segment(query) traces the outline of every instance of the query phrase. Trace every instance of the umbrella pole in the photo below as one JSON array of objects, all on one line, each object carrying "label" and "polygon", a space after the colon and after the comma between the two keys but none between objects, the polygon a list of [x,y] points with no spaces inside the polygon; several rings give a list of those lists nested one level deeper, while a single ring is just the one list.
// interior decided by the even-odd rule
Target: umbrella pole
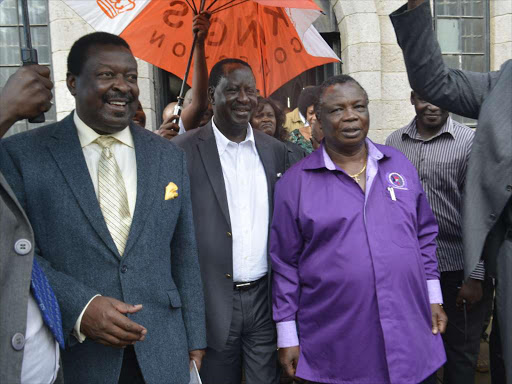
[{"label": "umbrella pole", "polygon": [[[26,47],[21,49],[21,57],[23,66],[38,64],[37,50],[33,49],[31,37],[29,16],[27,0],[21,0],[22,8],[23,30],[24,31]],[[29,123],[45,123],[45,118],[44,113],[43,113],[33,118],[29,119]]]},{"label": "umbrella pole", "polygon": [[[174,114],[180,116],[183,109],[184,99],[184,93],[185,85],[187,81],[190,70],[191,65],[195,47],[197,42],[197,34],[194,34],[194,37],[186,69],[183,80],[178,98],[178,103],[175,107]],[[200,5],[199,12],[203,12],[205,4],[205,0],[201,0]],[[176,123],[179,123],[179,118],[178,120]],[[194,4],[195,6],[194,0],[192,0]]]},{"label": "umbrella pole", "polygon": [[178,98],[178,103],[175,107],[174,112],[174,114],[180,116],[183,108],[184,98],[184,93],[185,85],[187,81],[190,70],[191,65],[194,51],[197,40],[197,34],[195,34],[194,37],[192,45],[190,54],[188,60],[186,69],[183,80]]}]

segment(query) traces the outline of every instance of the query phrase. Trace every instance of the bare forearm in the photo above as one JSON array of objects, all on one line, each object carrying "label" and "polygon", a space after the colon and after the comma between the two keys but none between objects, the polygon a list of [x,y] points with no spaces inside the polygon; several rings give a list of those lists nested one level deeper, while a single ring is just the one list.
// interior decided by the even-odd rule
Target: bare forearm
[{"label": "bare forearm", "polygon": [[208,73],[206,63],[204,43],[198,41],[194,50],[194,62],[192,100],[191,104],[183,110],[182,115],[183,124],[186,131],[187,130],[192,129],[198,126],[202,116],[208,106],[207,94],[208,82]]},{"label": "bare forearm", "polygon": [[204,42],[197,42],[194,52],[194,64],[193,87],[193,100],[192,104],[196,104],[198,109],[201,109],[203,113],[208,106],[207,92],[208,86],[208,72],[206,63],[205,48]]},{"label": "bare forearm", "polygon": [[210,24],[209,19],[211,15],[205,11],[194,17],[193,26],[193,32],[196,37],[196,43],[194,49],[194,60],[192,86],[192,101],[190,105],[182,111],[182,119],[185,130],[193,129],[199,126],[202,117],[208,106],[207,92],[208,88],[208,72],[206,63],[205,44]]}]

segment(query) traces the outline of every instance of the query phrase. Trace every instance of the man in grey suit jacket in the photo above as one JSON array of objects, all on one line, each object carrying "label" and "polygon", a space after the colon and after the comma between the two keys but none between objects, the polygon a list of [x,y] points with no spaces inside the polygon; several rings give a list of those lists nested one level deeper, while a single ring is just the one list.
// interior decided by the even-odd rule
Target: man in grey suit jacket
[{"label": "man in grey suit jacket", "polygon": [[68,58],[67,86],[76,99],[76,110],[60,122],[10,137],[0,144],[4,147],[1,169],[25,209],[34,229],[38,258],[56,293],[62,311],[63,327],[68,346],[62,356],[65,379],[71,383],[189,383],[189,359],[194,359],[199,366],[205,345],[204,306],[193,224],[188,177],[183,152],[166,140],[132,123],[138,100],[137,64],[126,42],[117,36],[105,33],[93,33],[75,41]]},{"label": "man in grey suit jacket", "polygon": [[[0,383],[18,384],[23,383],[62,383],[62,375],[58,375],[60,350],[59,345],[48,324],[49,318],[44,316],[40,303],[40,296],[34,291],[35,287],[31,287],[33,274],[39,269],[34,267],[34,236],[32,228],[24,211],[1,173],[0,174],[0,340]],[[50,71],[46,67],[35,65],[21,68],[9,78],[0,95],[0,139],[17,120],[34,117],[51,107],[51,90],[53,86],[50,80]],[[61,325],[58,338],[63,334]]]},{"label": "man in grey suit jacket", "polygon": [[213,119],[205,126],[176,137],[172,141],[185,150],[191,181],[192,201],[206,305],[207,341],[208,345],[201,373],[204,384],[240,384],[243,365],[247,384],[270,384],[279,382],[278,374],[276,336],[270,310],[270,264],[268,257],[268,232],[272,213],[274,184],[286,168],[287,150],[284,144],[249,126],[249,121],[257,102],[257,95],[253,73],[247,63],[234,59],[226,59],[218,63],[212,68],[209,81],[209,98],[214,110]]},{"label": "man in grey suit jacket", "polygon": [[498,72],[480,73],[450,69],[443,63],[441,52],[433,31],[429,1],[411,0],[391,15],[399,43],[403,51],[411,87],[431,103],[452,112],[479,120],[468,166],[464,195],[462,220],[466,279],[483,259],[488,273],[496,278],[496,294],[497,314],[508,384],[512,383],[512,301],[512,96],[512,60],[506,61]]}]

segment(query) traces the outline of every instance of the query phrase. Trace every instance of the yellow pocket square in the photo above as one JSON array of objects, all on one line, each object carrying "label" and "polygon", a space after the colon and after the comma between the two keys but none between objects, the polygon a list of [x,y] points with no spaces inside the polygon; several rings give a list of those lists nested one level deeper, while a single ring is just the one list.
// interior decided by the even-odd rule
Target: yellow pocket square
[{"label": "yellow pocket square", "polygon": [[171,182],[167,185],[165,192],[165,200],[170,200],[175,198],[178,197],[178,187],[175,183]]}]

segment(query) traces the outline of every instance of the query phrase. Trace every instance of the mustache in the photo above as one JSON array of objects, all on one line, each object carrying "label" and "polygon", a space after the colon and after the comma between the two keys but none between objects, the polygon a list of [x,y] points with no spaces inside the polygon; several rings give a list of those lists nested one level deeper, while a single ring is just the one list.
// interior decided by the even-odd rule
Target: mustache
[{"label": "mustache", "polygon": [[102,101],[107,102],[111,100],[124,100],[128,103],[135,101],[135,97],[130,93],[114,92],[109,92],[111,93],[104,94],[102,98]]}]

